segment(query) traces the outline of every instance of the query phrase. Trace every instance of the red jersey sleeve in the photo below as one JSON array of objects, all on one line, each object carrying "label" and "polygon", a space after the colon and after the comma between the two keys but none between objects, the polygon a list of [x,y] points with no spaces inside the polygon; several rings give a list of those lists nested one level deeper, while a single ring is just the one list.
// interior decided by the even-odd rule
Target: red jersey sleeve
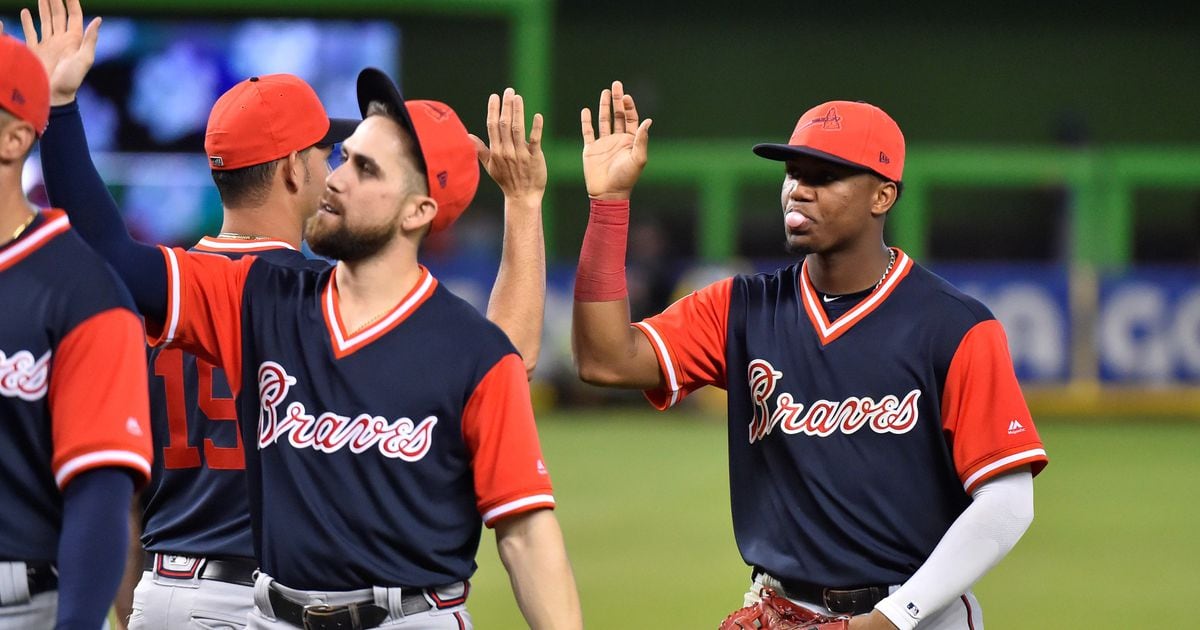
[{"label": "red jersey sleeve", "polygon": [[528,382],[523,361],[515,354],[509,354],[496,363],[476,387],[465,408],[462,425],[464,438],[472,457],[477,506],[486,526],[491,527],[505,517],[541,508],[551,508],[555,505],[550,478],[543,460],[530,399]]},{"label": "red jersey sleeve", "polygon": [[142,321],[132,312],[123,308],[114,308],[91,316],[65,335],[55,351],[48,392],[53,446],[52,469],[58,488],[63,489],[79,473],[96,468],[113,467],[130,469],[139,488],[149,480],[152,453]]},{"label": "red jersey sleeve", "polygon": [[728,278],[709,285],[682,298],[661,313],[634,324],[649,340],[657,356],[663,376],[664,387],[643,392],[655,409],[663,410],[675,405],[687,395],[705,385],[725,386],[726,380],[725,354],[732,279]]},{"label": "red jersey sleeve", "polygon": [[965,335],[956,351],[947,374],[942,403],[943,429],[951,447],[956,470],[968,494],[983,481],[1019,466],[1030,465],[1035,476],[1049,463],[1046,452],[1035,427],[1014,373],[1003,328],[997,320],[989,320],[977,324]]},{"label": "red jersey sleeve", "polygon": [[248,273],[256,257],[248,255],[234,261],[224,256],[161,246],[167,268],[168,286],[167,316],[161,327],[147,323],[147,338],[151,345],[174,345],[224,369],[235,398],[240,390],[241,366],[241,319],[242,295]]}]

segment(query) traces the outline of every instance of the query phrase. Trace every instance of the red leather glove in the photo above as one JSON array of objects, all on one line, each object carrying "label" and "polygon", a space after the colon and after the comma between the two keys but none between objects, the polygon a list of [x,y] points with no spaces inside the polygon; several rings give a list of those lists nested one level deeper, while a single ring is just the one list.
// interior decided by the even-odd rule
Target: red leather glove
[{"label": "red leather glove", "polygon": [[760,603],[733,611],[720,625],[719,630],[849,630],[849,616],[830,617],[802,607],[779,595],[771,588],[762,587]]}]

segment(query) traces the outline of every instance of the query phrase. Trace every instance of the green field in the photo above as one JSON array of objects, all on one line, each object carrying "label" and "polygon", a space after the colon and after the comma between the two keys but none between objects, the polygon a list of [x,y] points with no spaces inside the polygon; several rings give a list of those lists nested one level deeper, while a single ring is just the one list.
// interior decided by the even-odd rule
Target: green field
[{"label": "green field", "polygon": [[[1036,483],[1036,515],[1033,525],[1009,557],[977,586],[988,628],[1199,628],[1190,598],[1200,583],[1200,490],[1200,422],[1159,423],[1109,419],[1067,420],[1041,419],[1038,426],[1052,460]],[[733,545],[729,512],[723,420],[684,410],[661,414],[619,411],[540,415],[543,446],[555,483],[561,519],[582,598],[586,624],[592,628],[713,628],[737,605],[750,576]],[[478,628],[488,629],[524,628],[489,532],[483,540],[469,605]]]}]

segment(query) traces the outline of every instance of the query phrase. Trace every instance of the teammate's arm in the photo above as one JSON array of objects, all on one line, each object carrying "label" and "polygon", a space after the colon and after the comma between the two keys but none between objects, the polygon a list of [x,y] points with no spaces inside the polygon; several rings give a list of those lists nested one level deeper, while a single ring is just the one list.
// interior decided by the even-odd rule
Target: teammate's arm
[{"label": "teammate's arm", "polygon": [[153,321],[161,321],[166,309],[166,271],[158,249],[135,242],[125,228],[116,205],[91,160],[82,123],[75,100],[76,94],[94,60],[100,20],[95,18],[84,31],[82,11],[78,0],[50,0],[39,4],[42,32],[40,40],[29,11],[22,9],[21,18],[27,45],[43,63],[50,78],[52,112],[50,124],[41,141],[41,158],[48,195],[52,204],[65,210],[78,233],[112,265],[128,286],[140,311]]},{"label": "teammate's arm", "polygon": [[637,111],[632,97],[623,93],[621,82],[614,82],[611,90],[602,91],[598,112],[598,131],[593,129],[591,111],[582,109],[583,164],[586,186],[591,202],[591,212],[580,255],[575,287],[572,329],[574,355],[579,377],[587,383],[648,390],[662,387],[663,378],[655,352],[646,336],[631,327],[625,270],[630,194],[647,161],[649,118],[639,124]]},{"label": "teammate's arm", "polygon": [[561,530],[554,513],[546,508],[509,516],[495,525],[498,552],[510,578],[515,598],[526,621],[532,630],[583,628],[582,615],[574,578],[567,556]]},{"label": "teammate's arm", "polygon": [[541,114],[534,114],[528,143],[525,136],[523,98],[509,87],[501,97],[493,93],[488,100],[487,118],[488,144],[471,134],[479,158],[484,168],[504,193],[504,232],[500,267],[488,304],[487,317],[505,332],[522,357],[528,376],[533,373],[540,351],[544,314],[546,275],[545,251],[541,207],[547,181],[546,163],[541,146],[543,123]]}]

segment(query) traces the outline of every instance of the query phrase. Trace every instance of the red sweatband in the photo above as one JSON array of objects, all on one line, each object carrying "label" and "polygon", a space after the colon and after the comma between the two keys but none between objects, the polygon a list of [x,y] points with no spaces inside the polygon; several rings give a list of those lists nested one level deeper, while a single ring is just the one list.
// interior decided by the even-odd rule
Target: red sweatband
[{"label": "red sweatband", "polygon": [[628,200],[610,201],[592,200],[590,204],[590,214],[581,249],[574,290],[574,300],[581,302],[595,302],[620,300],[627,297],[625,262],[628,236],[630,204]]}]

